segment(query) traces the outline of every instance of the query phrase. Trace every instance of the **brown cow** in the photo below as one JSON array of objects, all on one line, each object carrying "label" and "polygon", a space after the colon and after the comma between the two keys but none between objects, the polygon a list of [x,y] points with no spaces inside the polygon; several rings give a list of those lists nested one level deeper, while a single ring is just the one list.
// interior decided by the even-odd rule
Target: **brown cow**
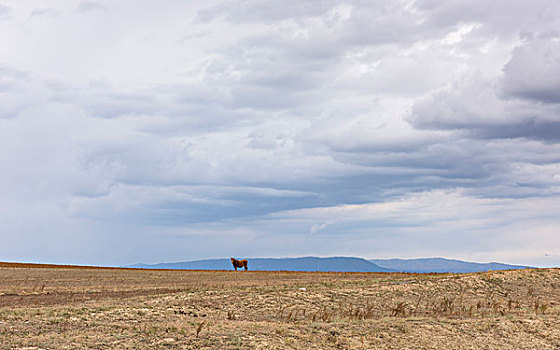
[{"label": "brown cow", "polygon": [[236,271],[237,271],[237,268],[242,268],[243,266],[246,271],[248,268],[248,263],[247,259],[239,260],[237,260],[233,258],[231,258],[231,262]]}]

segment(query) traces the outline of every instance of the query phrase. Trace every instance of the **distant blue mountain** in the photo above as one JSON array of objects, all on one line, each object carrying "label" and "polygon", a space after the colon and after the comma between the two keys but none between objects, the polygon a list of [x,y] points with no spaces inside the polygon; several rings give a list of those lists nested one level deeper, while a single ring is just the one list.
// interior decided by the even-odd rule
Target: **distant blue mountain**
[{"label": "distant blue mountain", "polygon": [[285,270],[288,271],[325,271],[348,272],[393,272],[393,270],[381,267],[373,263],[361,258],[349,257],[331,257],[327,258],[307,257],[299,258],[287,258],[273,259],[267,258],[251,259],[250,264],[254,270],[271,271]]},{"label": "distant blue mountain", "polygon": [[[301,257],[299,258],[281,258],[277,259],[267,258],[256,258],[248,259],[248,266],[249,270],[260,271],[295,271],[348,272],[395,272],[393,270],[379,266],[362,258],[348,257],[331,257],[327,258],[309,257]],[[139,264],[127,266],[128,267],[155,269],[174,269],[197,270],[229,270],[233,269],[229,257],[222,259],[213,259],[171,263],[163,263],[150,265],[146,264]]]},{"label": "distant blue mountain", "polygon": [[496,262],[486,263],[478,263],[442,258],[423,258],[421,259],[370,259],[369,261],[379,266],[400,272],[421,273],[427,273],[434,272],[441,273],[445,272],[458,273],[466,273],[479,272],[491,270],[505,270],[531,268],[532,267],[526,266],[510,265]]},{"label": "distant blue mountain", "polygon": [[[395,272],[428,273],[433,272],[442,273],[446,272],[457,273],[467,273],[494,270],[505,270],[531,268],[527,266],[510,265],[496,262],[488,263],[476,263],[450,259],[438,258],[408,259],[373,259],[369,260],[352,257],[331,257],[327,258],[309,257],[301,257],[299,258],[250,258],[248,264],[249,270],[258,271],[319,271],[324,272],[328,271],[337,272]],[[136,268],[157,269],[200,270],[229,270],[233,269],[229,258],[223,258],[170,263],[148,264],[139,264],[127,266]]]}]

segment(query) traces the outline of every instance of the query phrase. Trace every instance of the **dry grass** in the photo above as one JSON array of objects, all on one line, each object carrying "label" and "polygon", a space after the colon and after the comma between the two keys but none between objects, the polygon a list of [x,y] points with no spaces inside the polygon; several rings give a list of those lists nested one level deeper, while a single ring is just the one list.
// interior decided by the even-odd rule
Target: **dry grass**
[{"label": "dry grass", "polygon": [[170,271],[5,266],[0,268],[0,348],[5,349],[23,348],[34,349],[120,349],[373,349],[560,349],[560,271],[556,269],[526,270],[458,275],[451,274],[431,275],[399,274],[249,272],[217,271]]}]

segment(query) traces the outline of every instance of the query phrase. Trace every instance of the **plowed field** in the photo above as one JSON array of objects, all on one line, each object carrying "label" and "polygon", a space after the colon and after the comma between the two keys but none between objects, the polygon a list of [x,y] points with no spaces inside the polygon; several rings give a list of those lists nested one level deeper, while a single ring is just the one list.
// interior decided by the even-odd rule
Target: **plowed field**
[{"label": "plowed field", "polygon": [[560,269],[539,269],[454,275],[450,274],[417,275],[413,274],[315,273],[141,270],[2,263],[0,267],[0,348],[5,349],[321,349],[560,349]]}]

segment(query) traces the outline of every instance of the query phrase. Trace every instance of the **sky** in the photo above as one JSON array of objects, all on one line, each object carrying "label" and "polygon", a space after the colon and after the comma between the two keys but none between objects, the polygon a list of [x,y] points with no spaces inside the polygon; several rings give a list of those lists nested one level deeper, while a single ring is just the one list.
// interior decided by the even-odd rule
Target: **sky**
[{"label": "sky", "polygon": [[370,258],[444,257],[483,262],[493,261],[538,266],[560,266],[560,2],[555,0],[337,0],[83,1],[59,0],[0,0],[0,260],[103,265],[182,261],[221,257],[354,256]]}]

